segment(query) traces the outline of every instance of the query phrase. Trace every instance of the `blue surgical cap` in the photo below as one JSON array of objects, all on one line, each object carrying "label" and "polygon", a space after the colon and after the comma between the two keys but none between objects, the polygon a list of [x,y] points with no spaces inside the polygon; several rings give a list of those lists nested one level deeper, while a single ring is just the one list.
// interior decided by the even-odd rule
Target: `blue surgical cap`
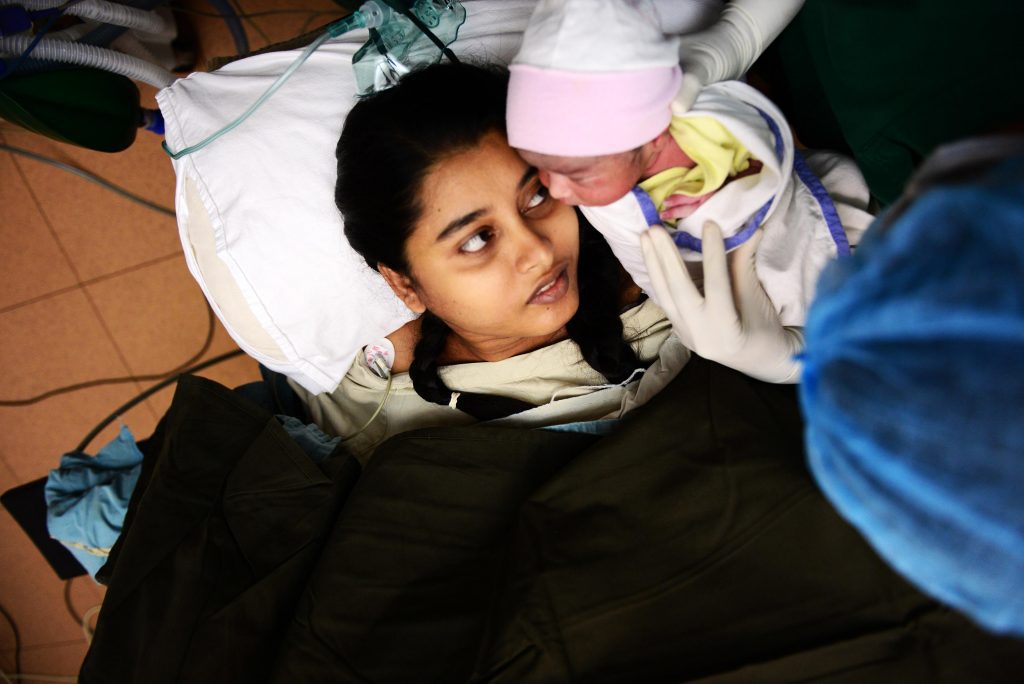
[{"label": "blue surgical cap", "polygon": [[823,273],[806,325],[806,347],[801,394],[810,466],[825,495],[891,565],[928,594],[967,614],[992,632],[1024,635],[1024,154],[1001,162],[970,180],[934,186],[923,192],[897,217],[877,221],[853,256],[834,263]]}]

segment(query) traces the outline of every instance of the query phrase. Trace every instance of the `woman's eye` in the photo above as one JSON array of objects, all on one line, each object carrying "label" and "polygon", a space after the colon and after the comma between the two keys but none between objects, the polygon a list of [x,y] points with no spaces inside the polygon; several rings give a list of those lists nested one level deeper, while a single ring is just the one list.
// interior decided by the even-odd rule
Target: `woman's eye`
[{"label": "woman's eye", "polygon": [[490,240],[493,235],[492,231],[487,230],[476,233],[460,246],[460,251],[466,253],[476,253],[483,249]]}]

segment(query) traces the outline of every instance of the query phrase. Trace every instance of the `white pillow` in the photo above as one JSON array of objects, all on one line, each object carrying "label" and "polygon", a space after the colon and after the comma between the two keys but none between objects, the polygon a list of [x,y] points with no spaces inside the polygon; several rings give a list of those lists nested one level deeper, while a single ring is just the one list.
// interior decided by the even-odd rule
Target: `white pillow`
[{"label": "white pillow", "polygon": [[[351,57],[368,38],[364,29],[325,44],[249,119],[205,148],[173,162],[177,177],[176,202],[179,230],[188,266],[230,335],[239,346],[265,366],[289,376],[313,393],[330,392],[339,384],[361,347],[399,328],[413,316],[380,278],[348,245],[334,200],[336,174],[335,149],[345,116],[356,100]],[[255,101],[302,50],[257,55],[230,64],[213,73],[195,73],[158,92],[157,99],[165,121],[167,146],[176,151],[201,141],[230,122]],[[451,49],[475,62],[508,64],[518,48],[523,31],[536,0],[463,0],[468,17]],[[667,8],[673,3],[654,2]]]},{"label": "white pillow", "polygon": [[[177,178],[176,202],[179,230],[188,266],[230,335],[246,352],[271,369],[282,372],[315,393],[332,391],[343,377],[360,347],[400,327],[413,316],[372,269],[348,245],[334,200],[336,174],[335,149],[346,113],[356,101],[351,56],[368,39],[366,30],[353,32],[320,47],[290,80],[244,123],[203,149],[173,162]],[[302,50],[258,55],[234,62],[213,73],[195,73],[158,92],[157,99],[165,120],[167,145],[175,151],[196,143],[230,122],[255,101]],[[452,47],[457,54],[492,63],[508,63],[516,50],[535,0],[472,0],[464,3],[468,17]]]}]

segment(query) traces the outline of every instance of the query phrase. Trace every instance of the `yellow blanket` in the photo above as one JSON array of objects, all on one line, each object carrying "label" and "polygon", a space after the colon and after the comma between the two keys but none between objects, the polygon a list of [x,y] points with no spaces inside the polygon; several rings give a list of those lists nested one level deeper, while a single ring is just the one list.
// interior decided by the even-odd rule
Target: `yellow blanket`
[{"label": "yellow blanket", "polygon": [[691,168],[677,167],[665,170],[640,183],[640,187],[649,194],[660,212],[663,208],[664,200],[671,195],[680,194],[691,196],[704,195],[718,190],[728,178],[748,169],[751,154],[722,124],[712,117],[673,117],[670,127],[670,132],[680,149],[696,163]]}]

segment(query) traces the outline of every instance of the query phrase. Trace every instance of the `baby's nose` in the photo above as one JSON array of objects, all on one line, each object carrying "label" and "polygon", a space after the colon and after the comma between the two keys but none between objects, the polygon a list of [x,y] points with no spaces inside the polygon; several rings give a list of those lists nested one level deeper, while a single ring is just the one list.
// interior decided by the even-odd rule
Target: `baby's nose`
[{"label": "baby's nose", "polygon": [[571,198],[573,193],[568,179],[561,175],[541,172],[540,177],[541,180],[547,188],[551,197],[562,201],[566,201]]}]

